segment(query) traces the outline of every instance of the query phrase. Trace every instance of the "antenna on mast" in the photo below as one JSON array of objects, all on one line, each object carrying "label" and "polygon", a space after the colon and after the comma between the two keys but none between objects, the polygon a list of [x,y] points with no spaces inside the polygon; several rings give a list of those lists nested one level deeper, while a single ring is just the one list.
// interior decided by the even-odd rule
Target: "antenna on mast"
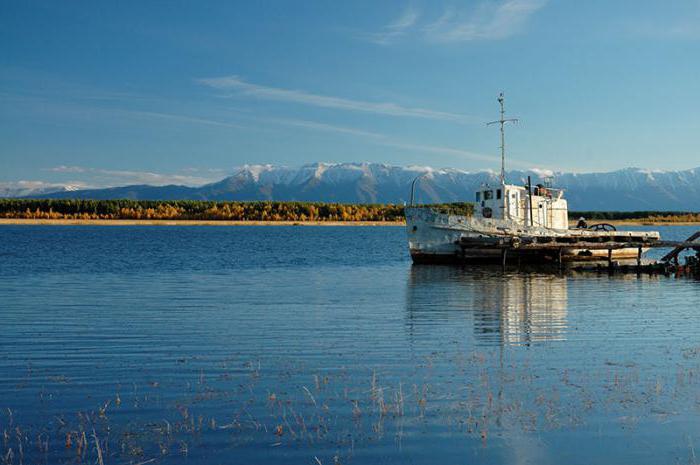
[{"label": "antenna on mast", "polygon": [[517,118],[505,118],[504,99],[504,95],[502,91],[498,96],[498,101],[500,105],[500,119],[498,120],[486,123],[488,127],[489,126],[498,123],[500,124],[501,146],[500,145],[501,153],[501,171],[500,178],[501,184],[505,184],[505,136],[504,127],[505,123],[510,122],[515,123],[519,121]]}]

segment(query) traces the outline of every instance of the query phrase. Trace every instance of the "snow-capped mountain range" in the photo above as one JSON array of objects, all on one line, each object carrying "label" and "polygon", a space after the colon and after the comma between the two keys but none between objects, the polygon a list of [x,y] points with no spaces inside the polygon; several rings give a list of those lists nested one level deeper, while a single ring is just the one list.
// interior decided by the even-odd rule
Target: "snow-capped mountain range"
[{"label": "snow-capped mountain range", "polygon": [[85,186],[73,184],[49,183],[38,181],[18,181],[14,182],[0,182],[0,198],[4,197],[7,198],[15,197],[48,195],[60,192],[71,192],[84,189]]},{"label": "snow-capped mountain range", "polygon": [[[16,196],[63,198],[115,199],[119,198],[142,199],[252,200],[282,200],[369,203],[401,203],[409,201],[411,183],[417,176],[422,175],[416,183],[416,203],[472,201],[475,190],[484,183],[496,183],[499,175],[493,171],[470,171],[413,166],[404,167],[373,163],[315,163],[296,168],[271,165],[248,165],[238,168],[233,175],[217,182],[197,187],[136,185],[103,189],[46,191],[34,192],[20,191]],[[603,173],[587,173],[545,172],[541,170],[509,171],[507,177],[509,183],[524,183],[528,175],[532,177],[533,184],[541,181],[543,176],[553,175],[557,187],[565,188],[570,210],[700,210],[700,168],[680,171],[656,171],[633,168]],[[11,196],[12,192],[0,191],[0,195]]]}]

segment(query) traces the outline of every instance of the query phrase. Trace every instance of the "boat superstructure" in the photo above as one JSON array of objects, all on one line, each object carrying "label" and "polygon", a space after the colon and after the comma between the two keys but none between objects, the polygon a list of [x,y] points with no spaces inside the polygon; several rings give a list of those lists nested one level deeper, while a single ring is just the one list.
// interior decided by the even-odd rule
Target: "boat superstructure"
[{"label": "boat superstructure", "polygon": [[[553,178],[546,178],[533,187],[530,177],[521,184],[507,183],[505,175],[505,124],[518,120],[505,117],[503,93],[498,98],[501,111],[500,119],[489,124],[500,124],[501,138],[501,171],[498,183],[494,185],[484,184],[474,194],[472,201],[475,208],[471,214],[457,214],[430,206],[414,206],[413,201],[416,178],[411,187],[411,205],[406,207],[406,221],[410,253],[414,263],[435,262],[505,261],[507,257],[536,262],[581,262],[639,260],[648,247],[639,247],[660,240],[659,232],[650,231],[617,231],[614,226],[607,224],[591,225],[580,224],[575,228],[569,228],[568,207],[563,190],[553,187]],[[615,247],[596,247],[600,243],[623,244]]]}]

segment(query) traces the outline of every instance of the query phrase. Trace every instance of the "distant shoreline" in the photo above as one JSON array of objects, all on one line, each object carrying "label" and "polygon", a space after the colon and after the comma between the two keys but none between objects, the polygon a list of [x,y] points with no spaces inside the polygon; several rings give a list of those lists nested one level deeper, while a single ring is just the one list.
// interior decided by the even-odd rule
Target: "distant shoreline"
[{"label": "distant shoreline", "polygon": [[218,220],[154,220],[146,219],[142,220],[120,219],[32,219],[10,218],[0,218],[0,225],[51,225],[60,226],[64,225],[73,226],[87,225],[102,226],[405,226],[405,221],[272,221]]},{"label": "distant shoreline", "polygon": [[[101,226],[364,226],[368,227],[385,226],[405,226],[405,221],[289,221],[225,220],[162,220],[144,219],[140,220],[128,219],[35,219],[10,218],[0,218],[0,225],[31,225],[78,226],[84,225]],[[617,226],[700,226],[700,222],[668,222],[641,219],[637,220],[591,220],[588,224],[607,223]],[[574,227],[577,221],[571,221],[569,226]]]}]

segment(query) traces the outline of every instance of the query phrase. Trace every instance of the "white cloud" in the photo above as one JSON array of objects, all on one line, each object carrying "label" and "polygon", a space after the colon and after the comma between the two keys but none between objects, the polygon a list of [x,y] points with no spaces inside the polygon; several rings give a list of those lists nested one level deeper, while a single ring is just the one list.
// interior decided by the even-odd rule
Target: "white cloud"
[{"label": "white cloud", "polygon": [[48,170],[54,172],[59,173],[83,173],[85,172],[85,168],[78,166],[74,166],[58,165],[60,166],[53,167]]},{"label": "white cloud", "polygon": [[533,14],[545,6],[548,0],[501,0],[497,1],[483,1],[470,9],[458,9],[450,6],[433,22],[425,23],[421,26],[418,21],[420,16],[417,11],[409,7],[396,19],[377,32],[359,34],[363,39],[382,45],[387,45],[395,42],[402,37],[409,36],[436,43],[461,42],[483,40],[500,40],[508,38],[520,32],[526,23]]},{"label": "white cloud", "polygon": [[193,186],[202,185],[213,181],[212,179],[199,176],[195,176],[180,174],[169,174],[143,171],[121,170],[111,170],[97,169],[91,171],[98,176],[104,179],[124,180],[124,183],[135,184],[166,185],[173,184]]},{"label": "white cloud", "polygon": [[426,39],[437,42],[456,42],[480,40],[499,40],[508,38],[521,31],[524,25],[533,14],[545,6],[547,0],[508,0],[494,3],[482,3],[472,12],[466,13],[451,9],[446,10],[442,16],[434,22],[425,26],[423,30]]},{"label": "white cloud", "polygon": [[140,116],[151,118],[169,120],[187,123],[192,123],[211,126],[246,130],[251,129],[242,125],[203,118],[193,117],[181,115],[156,112],[129,110],[118,110],[131,115]]},{"label": "white cloud", "polygon": [[[473,152],[466,150],[443,146],[439,146],[427,144],[417,144],[404,141],[394,138],[385,134],[360,130],[339,126],[305,120],[277,119],[269,119],[268,122],[314,130],[338,133],[359,137],[372,144],[397,148],[410,151],[438,154],[458,158],[491,162],[491,163],[500,164],[500,157],[498,156]],[[508,164],[522,168],[530,168],[534,165],[530,162],[515,159],[508,157]]]},{"label": "white cloud", "polygon": [[354,100],[338,97],[314,94],[303,91],[265,86],[247,82],[236,75],[223,77],[198,79],[199,83],[219,90],[234,91],[239,95],[244,95],[267,100],[296,103],[312,106],[393,116],[410,117],[466,123],[472,123],[478,121],[473,117],[459,114],[437,111],[428,109],[402,106],[394,103],[382,103]]},{"label": "white cloud", "polygon": [[[473,160],[485,161],[500,164],[500,157],[486,154],[482,154],[460,149],[450,147],[421,144],[416,144],[401,142],[392,140],[388,140],[382,143],[388,146],[414,151],[428,153],[432,153]],[[507,164],[522,167],[531,167],[532,163],[511,158],[507,158]]]},{"label": "white cloud", "polygon": [[371,42],[383,45],[390,43],[402,36],[411,28],[415,25],[420,15],[420,13],[412,7],[409,6],[394,20],[382,28],[382,31],[371,33],[362,33],[360,36]]},{"label": "white cloud", "polygon": [[187,167],[180,170],[181,172],[192,173],[204,173],[210,175],[219,175],[229,172],[221,168],[213,168],[191,167]]},{"label": "white cloud", "polygon": [[381,139],[386,137],[385,135],[368,131],[351,128],[313,121],[294,119],[280,119],[270,118],[263,121],[302,128],[350,135],[373,139]]},{"label": "white cloud", "polygon": [[[63,119],[70,118],[93,121],[98,118],[112,118],[117,117],[121,121],[144,120],[169,121],[174,122],[248,131],[254,128],[228,121],[217,120],[201,117],[153,111],[139,110],[111,107],[105,107],[100,105],[57,101],[48,98],[18,95],[0,92],[0,100],[9,100],[15,102],[15,108],[26,108],[43,116],[51,116]],[[64,172],[77,167],[55,167]]]},{"label": "white cloud", "polygon": [[159,173],[147,171],[129,170],[113,170],[76,166],[61,166],[49,168],[46,170],[55,173],[68,173],[81,175],[79,181],[72,182],[88,186],[105,187],[139,184],[146,184],[160,186],[173,184],[191,186],[197,186],[220,180],[223,175],[222,171],[216,170],[202,170],[203,174],[197,175],[193,174],[193,168],[189,168],[179,173]]}]

